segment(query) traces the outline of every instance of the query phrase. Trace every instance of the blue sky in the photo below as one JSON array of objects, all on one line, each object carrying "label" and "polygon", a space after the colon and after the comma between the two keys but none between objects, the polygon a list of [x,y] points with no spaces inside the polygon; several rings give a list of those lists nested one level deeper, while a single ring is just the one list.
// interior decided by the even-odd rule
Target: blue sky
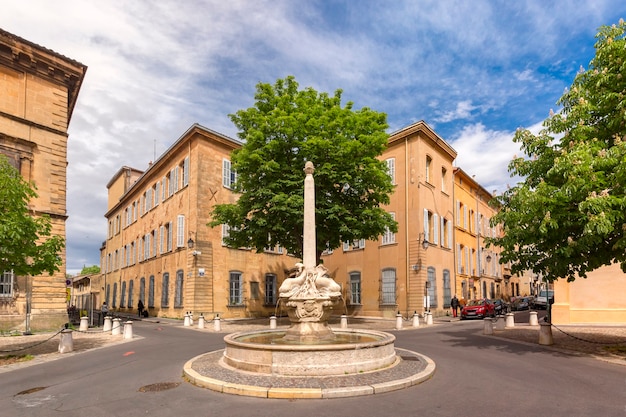
[{"label": "blue sky", "polygon": [[0,17],[0,28],[89,66],[70,125],[68,180],[67,272],[76,273],[85,265],[99,264],[99,248],[106,235],[106,184],[123,164],[145,170],[155,154],[160,155],[195,122],[235,138],[237,132],[227,115],[252,105],[256,84],[294,75],[301,86],[331,93],[342,88],[344,102],[353,101],[356,109],[366,106],[388,114],[389,133],[422,119],[459,152],[456,163],[488,190],[502,190],[513,181],[506,170],[509,162],[520,150],[511,140],[517,127],[538,130],[551,109],[558,110],[556,103],[581,66],[585,69],[593,57],[596,30],[626,17],[626,4],[621,0],[565,1],[412,0],[381,1],[229,0],[90,1],[4,0]]}]

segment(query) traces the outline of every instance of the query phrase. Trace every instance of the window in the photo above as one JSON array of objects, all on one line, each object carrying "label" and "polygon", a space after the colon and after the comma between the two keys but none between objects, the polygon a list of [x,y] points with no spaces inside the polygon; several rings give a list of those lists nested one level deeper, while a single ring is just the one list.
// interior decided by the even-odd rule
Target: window
[{"label": "window", "polygon": [[429,183],[431,182],[431,174],[432,162],[432,158],[429,156],[426,157],[425,174],[425,181]]},{"label": "window", "polygon": [[[395,235],[396,234],[392,232],[387,228],[385,232],[382,237],[382,245],[392,244],[396,242]],[[393,212],[388,213],[391,215],[394,220],[395,220],[395,213]]]},{"label": "window", "polygon": [[183,307],[183,284],[184,274],[182,270],[178,270],[176,274],[176,282],[175,293],[174,306],[175,308],[179,308]]},{"label": "window", "polygon": [[142,301],[145,305],[145,277],[141,277],[140,279],[139,296],[138,296],[140,301]]},{"label": "window", "polygon": [[114,283],[113,288],[113,294],[111,306],[114,308],[118,307],[117,306],[117,288],[117,283]]},{"label": "window", "polygon": [[110,296],[111,288],[110,284],[107,284],[106,289],[105,298],[105,302],[106,300],[107,305],[111,305],[110,300]]},{"label": "window", "polygon": [[161,193],[161,183],[159,182],[157,182],[154,187],[154,192],[153,190],[154,196],[154,205],[155,207],[159,205],[160,201]]},{"label": "window", "polygon": [[441,226],[440,224],[440,236],[441,246],[450,249],[452,240],[452,232],[451,221],[442,217],[440,219]]},{"label": "window", "polygon": [[167,237],[166,241],[167,245],[166,250],[168,252],[172,251],[173,237],[173,224],[174,223],[170,222],[166,225],[166,233]]},{"label": "window", "polygon": [[265,274],[265,296],[264,305],[276,305],[277,299],[277,278],[275,274]]},{"label": "window", "polygon": [[0,298],[11,297],[13,296],[14,279],[14,275],[12,271],[4,271],[0,276]]},{"label": "window", "polygon": [[231,271],[229,275],[229,305],[236,306],[243,305],[243,293],[242,289],[243,285],[241,272]]},{"label": "window", "polygon": [[156,229],[154,229],[152,233],[152,256],[155,257],[157,256],[157,252],[158,234],[158,230]]},{"label": "window", "polygon": [[159,244],[159,254],[161,254],[165,252],[166,251],[165,240],[165,234],[166,226],[162,225],[158,228],[160,229],[159,239],[160,237]]},{"label": "window", "polygon": [[189,161],[190,163],[189,157],[186,157],[183,162],[182,168],[183,174],[183,187],[186,187],[189,183]]},{"label": "window", "polygon": [[226,159],[223,159],[223,186],[227,188],[232,189],[236,181],[236,174],[234,170],[232,170],[232,166],[230,161]]},{"label": "window", "polygon": [[185,216],[183,215],[178,215],[177,218],[177,248],[180,248],[185,246]]},{"label": "window", "polygon": [[450,277],[450,273],[447,269],[443,271],[443,290],[444,292],[443,297],[444,297],[443,302],[444,303],[443,307],[445,308],[449,308],[451,303],[451,296]]},{"label": "window", "polygon": [[428,267],[427,272],[429,286],[428,289],[428,294],[430,301],[430,306],[436,308],[438,304],[437,299],[437,286],[436,279],[435,268],[431,267]]},{"label": "window", "polygon": [[441,190],[442,192],[446,192],[447,190],[447,171],[445,167],[442,167],[441,176]]},{"label": "window", "polygon": [[153,274],[149,277],[148,298],[148,307],[152,308],[153,307],[155,306],[155,278]]},{"label": "window", "polygon": [[361,304],[361,276],[360,272],[352,272],[349,274],[350,286],[350,304],[356,305]]},{"label": "window", "polygon": [[169,190],[168,186],[167,185],[167,176],[165,176],[162,178],[161,185],[161,192],[162,190],[161,197],[161,201],[165,201],[169,196],[168,190]]},{"label": "window", "polygon": [[396,185],[395,174],[395,158],[389,158],[385,160],[386,165],[388,174],[390,176],[392,184]]},{"label": "window", "polygon": [[395,269],[385,269],[382,271],[381,290],[381,301],[383,305],[396,305],[396,273]]},{"label": "window", "polygon": [[162,283],[161,303],[161,307],[165,308],[169,307],[169,273],[165,273],[163,274]]},{"label": "window", "polygon": [[225,224],[222,224],[222,230],[221,234],[222,238],[221,240],[222,242],[222,246],[228,246],[226,242],[226,240],[229,236],[230,228],[231,227]]},{"label": "window", "polygon": [[170,171],[169,178],[169,194],[170,196],[177,192],[179,188],[179,177],[178,179],[179,167],[177,166]]},{"label": "window", "polygon": [[129,282],[128,293],[128,302],[127,306],[128,308],[132,308],[133,306],[133,298],[134,284],[134,280],[131,279]]},{"label": "window", "polygon": [[121,283],[120,300],[120,307],[123,308],[125,303],[126,295],[126,281],[124,281]]},{"label": "window", "polygon": [[150,244],[151,234],[149,233],[144,236],[144,260],[146,260],[150,258],[150,250],[151,246]]}]

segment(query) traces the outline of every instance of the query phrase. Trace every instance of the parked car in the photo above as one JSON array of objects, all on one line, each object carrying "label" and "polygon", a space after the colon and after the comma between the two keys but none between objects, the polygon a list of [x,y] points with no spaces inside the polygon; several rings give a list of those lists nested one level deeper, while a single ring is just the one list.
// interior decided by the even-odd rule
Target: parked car
[{"label": "parked car", "polygon": [[527,310],[531,308],[533,297],[522,297],[515,299],[511,304],[511,306],[512,310],[517,311]]},{"label": "parked car", "polygon": [[477,318],[494,317],[495,315],[495,306],[491,300],[487,299],[478,299],[469,301],[461,310],[461,319]]},{"label": "parked car", "polygon": [[554,304],[554,291],[552,290],[541,290],[538,295],[534,301],[534,308],[539,309],[546,309],[548,304],[548,299],[549,297],[549,302],[550,304]]}]

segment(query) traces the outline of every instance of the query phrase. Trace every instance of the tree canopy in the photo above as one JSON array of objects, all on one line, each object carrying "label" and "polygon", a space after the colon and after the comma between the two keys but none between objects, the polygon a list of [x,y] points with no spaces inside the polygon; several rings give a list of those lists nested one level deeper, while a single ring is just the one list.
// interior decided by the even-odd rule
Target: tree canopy
[{"label": "tree canopy", "polygon": [[503,248],[502,262],[511,262],[513,273],[528,270],[543,274],[550,280],[562,278],[572,281],[604,265],[620,262],[622,270],[626,271],[626,74],[626,25],[621,19],[619,24],[601,27],[596,36],[596,53],[587,70],[580,69],[572,85],[559,100],[562,110],[555,114],[552,110],[538,135],[523,129],[517,131],[514,138],[528,157],[515,158],[509,165],[509,172],[525,179],[493,201],[501,207],[499,213],[493,217],[492,224],[503,225],[503,236],[489,241]]},{"label": "tree canopy", "polygon": [[45,271],[52,275],[55,271],[59,270],[62,261],[59,255],[64,246],[64,239],[60,236],[52,234],[52,226],[48,215],[41,215],[35,216],[29,209],[30,200],[37,197],[34,185],[25,181],[4,155],[0,155],[0,220],[0,271],[12,271],[17,275],[39,275]]},{"label": "tree canopy", "polygon": [[84,275],[95,274],[100,273],[100,267],[96,265],[91,265],[93,266],[84,266],[80,272],[79,275]]},{"label": "tree canopy", "polygon": [[388,203],[393,186],[384,161],[376,159],[386,148],[388,137],[386,115],[367,108],[353,110],[353,102],[341,106],[341,90],[337,90],[333,96],[307,88],[300,90],[294,77],[290,76],[284,79],[278,79],[274,85],[259,83],[256,87],[255,106],[229,115],[239,131],[238,136],[244,143],[243,147],[234,151],[231,156],[232,167],[237,173],[233,189],[240,194],[236,204],[215,205],[210,226],[225,224],[231,227],[226,242],[231,247],[249,247],[261,252],[267,248],[279,245],[295,256],[302,256],[302,246],[305,162],[310,160],[315,166],[317,259],[324,250],[338,248],[343,241],[352,241],[360,239],[376,239],[387,230],[397,231],[396,221],[380,206]]}]

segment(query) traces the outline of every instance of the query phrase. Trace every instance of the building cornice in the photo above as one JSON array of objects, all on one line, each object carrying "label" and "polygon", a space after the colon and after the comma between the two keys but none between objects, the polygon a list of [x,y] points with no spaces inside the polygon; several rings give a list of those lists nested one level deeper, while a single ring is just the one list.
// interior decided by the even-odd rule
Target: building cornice
[{"label": "building cornice", "polygon": [[442,138],[425,122],[421,120],[392,133],[389,135],[388,144],[391,145],[396,142],[404,140],[416,134],[421,133],[430,140],[437,146],[449,155],[452,161],[457,157],[457,151]]},{"label": "building cornice", "polygon": [[0,29],[0,64],[28,73],[47,80],[55,84],[66,86],[68,93],[68,126],[86,73],[87,66],[53,51],[10,33]]}]

